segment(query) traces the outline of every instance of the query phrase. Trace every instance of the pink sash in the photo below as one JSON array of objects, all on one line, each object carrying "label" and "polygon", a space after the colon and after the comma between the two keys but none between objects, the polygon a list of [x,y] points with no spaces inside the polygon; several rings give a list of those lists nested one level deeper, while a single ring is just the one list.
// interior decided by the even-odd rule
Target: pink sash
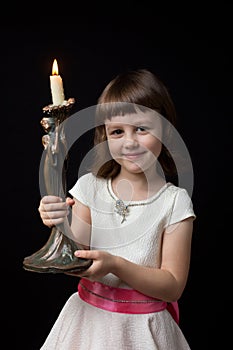
[{"label": "pink sash", "polygon": [[86,302],[92,305],[102,309],[114,312],[122,313],[135,314],[143,314],[157,312],[167,309],[169,311],[176,322],[179,323],[179,310],[177,302],[168,303],[145,295],[135,290],[128,289],[124,288],[117,288],[105,285],[99,282],[92,282],[88,279],[82,278],[79,282],[78,286],[78,290],[80,298]]}]

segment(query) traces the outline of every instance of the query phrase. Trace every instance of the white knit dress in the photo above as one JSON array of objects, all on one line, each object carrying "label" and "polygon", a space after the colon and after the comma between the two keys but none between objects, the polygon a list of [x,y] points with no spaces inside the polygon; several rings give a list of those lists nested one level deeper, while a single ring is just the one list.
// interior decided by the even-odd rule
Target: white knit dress
[{"label": "white knit dress", "polygon": [[[130,205],[138,204],[130,207],[125,221],[121,224],[122,218],[114,209],[117,198],[113,192],[110,180],[98,179],[90,172],[81,177],[70,191],[73,196],[91,209],[92,224],[91,243],[91,249],[105,250],[115,255],[121,256],[137,264],[153,267],[160,267],[161,259],[161,251],[162,233],[167,226],[178,222],[189,217],[195,218],[191,200],[186,190],[167,183],[153,197],[142,201],[130,202]],[[77,290],[70,297],[64,306],[42,347],[41,350],[177,350],[189,350],[190,348],[180,328],[167,310],[146,314],[127,314],[108,311],[93,306],[80,299]],[[99,282],[115,287],[130,288],[113,274],[109,274],[102,278]]]}]

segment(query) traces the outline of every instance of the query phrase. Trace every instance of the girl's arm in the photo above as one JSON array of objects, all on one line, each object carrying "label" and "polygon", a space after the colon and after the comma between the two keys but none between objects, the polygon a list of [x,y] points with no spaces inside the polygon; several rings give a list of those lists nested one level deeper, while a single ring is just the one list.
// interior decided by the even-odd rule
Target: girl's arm
[{"label": "girl's arm", "polygon": [[191,243],[193,227],[193,219],[189,218],[169,227],[164,232],[162,247],[162,259],[160,268],[151,268],[135,264],[121,257],[112,255],[106,252],[100,251],[79,251],[76,255],[86,258],[94,259],[93,265],[84,273],[84,276],[93,280],[97,279],[110,272],[114,274],[126,283],[132,288],[137,290],[147,295],[169,302],[178,300],[182,294],[186,284],[190,265]]},{"label": "girl's arm", "polygon": [[83,249],[89,249],[90,242],[91,228],[91,218],[90,209],[86,206],[76,199],[74,199],[74,204],[72,208],[71,230],[73,235],[73,239],[75,242],[83,247]]}]

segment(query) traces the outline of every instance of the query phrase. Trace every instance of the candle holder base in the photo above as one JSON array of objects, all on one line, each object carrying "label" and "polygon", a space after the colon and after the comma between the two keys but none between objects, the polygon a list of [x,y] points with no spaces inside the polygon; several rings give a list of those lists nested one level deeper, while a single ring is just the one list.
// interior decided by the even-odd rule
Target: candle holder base
[{"label": "candle holder base", "polygon": [[92,264],[91,260],[74,257],[74,251],[81,248],[77,247],[74,241],[73,241],[67,237],[55,227],[53,227],[50,235],[48,240],[44,246],[36,252],[29,256],[24,258],[23,264],[23,268],[28,271],[43,273],[71,273],[80,272],[86,270]]}]

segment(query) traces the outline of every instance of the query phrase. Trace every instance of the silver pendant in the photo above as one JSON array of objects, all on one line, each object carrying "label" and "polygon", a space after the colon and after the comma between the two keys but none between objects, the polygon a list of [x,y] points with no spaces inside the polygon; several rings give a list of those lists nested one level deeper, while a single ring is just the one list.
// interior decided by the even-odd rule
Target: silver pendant
[{"label": "silver pendant", "polygon": [[127,207],[121,199],[119,199],[116,201],[115,208],[116,213],[118,213],[121,217],[122,215],[122,219],[121,223],[123,223],[126,219],[126,215],[128,212],[128,205]]}]

